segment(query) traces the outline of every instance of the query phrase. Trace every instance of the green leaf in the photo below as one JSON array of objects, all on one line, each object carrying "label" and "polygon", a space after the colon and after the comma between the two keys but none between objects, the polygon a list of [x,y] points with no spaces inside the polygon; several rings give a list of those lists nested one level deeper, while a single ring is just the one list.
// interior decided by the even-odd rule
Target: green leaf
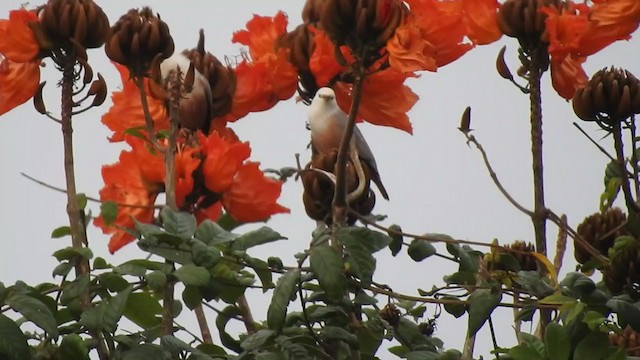
[{"label": "green leaf", "polygon": [[[161,257],[167,260],[173,261],[180,264],[187,264],[192,262],[191,252],[190,249],[185,248],[181,246],[176,247],[175,245],[167,244],[163,244],[159,245],[145,239],[137,241],[137,243],[140,249],[142,250]],[[166,234],[172,236],[174,235]]]},{"label": "green leaf", "polygon": [[419,329],[418,325],[412,321],[404,317],[402,317],[394,328],[394,334],[395,339],[399,341],[403,345],[413,350],[429,346],[427,337],[425,337]]},{"label": "green leaf", "polygon": [[562,316],[563,322],[566,325],[570,324],[579,315],[586,309],[586,305],[581,302],[580,303],[570,304],[563,305],[560,309],[560,315]]},{"label": "green leaf", "polygon": [[493,292],[488,289],[478,289],[471,293],[468,299],[469,305],[468,335],[471,336],[475,335],[478,330],[482,327],[493,311],[501,301],[502,296],[502,292]]},{"label": "green leaf", "polygon": [[195,232],[194,237],[208,245],[213,245],[226,243],[235,240],[239,235],[230,232],[226,230],[217,223],[207,219],[200,224]]},{"label": "green leaf", "polygon": [[347,281],[342,271],[343,267],[343,263],[341,258],[331,246],[325,244],[312,247],[310,251],[310,266],[313,272],[316,276],[320,285],[325,292],[328,298],[333,301],[339,301],[344,297],[347,290]]},{"label": "green leaf", "polygon": [[349,261],[354,272],[358,278],[362,281],[365,286],[371,283],[373,274],[376,267],[376,260],[372,254],[390,245],[391,239],[388,235],[365,228],[357,227],[347,227],[338,229],[336,236],[339,242],[343,244],[350,256]]},{"label": "green leaf", "polygon": [[224,213],[218,218],[217,222],[221,227],[227,231],[231,231],[240,226],[244,224],[243,222],[237,220],[232,216],[228,213]]},{"label": "green leaf", "polygon": [[197,286],[205,286],[209,283],[210,277],[210,273],[206,268],[194,265],[195,264],[187,264],[182,266],[173,273],[182,283],[186,285]]},{"label": "green leaf", "polygon": [[60,298],[61,305],[67,305],[73,300],[77,298],[81,294],[86,291],[90,283],[90,279],[88,274],[82,274],[72,282],[64,286],[64,289]]},{"label": "green leaf", "polygon": [[637,306],[619,298],[614,298],[607,301],[606,305],[616,313],[618,314],[618,320],[621,327],[624,328],[628,325],[632,327],[636,331],[640,331],[640,308]]},{"label": "green leaf", "polygon": [[193,310],[197,307],[202,303],[203,296],[201,292],[198,287],[192,286],[185,286],[182,296],[183,301],[189,310]]},{"label": "green leaf", "polygon": [[343,341],[347,343],[352,346],[357,346],[358,342],[358,337],[353,333],[341,327],[335,326],[325,326],[322,331],[320,335],[323,340],[327,341],[334,340],[338,340]]},{"label": "green leaf", "polygon": [[129,282],[120,275],[113,272],[106,272],[98,276],[98,280],[101,285],[105,287],[109,290],[115,292],[119,292],[125,289],[129,286]]},{"label": "green leaf", "polygon": [[[391,252],[392,256],[394,256],[394,257],[400,252],[403,245],[403,236],[399,234],[393,232],[389,232],[389,236],[390,236],[392,240],[389,244],[389,248]],[[401,226],[394,224],[390,226],[389,225],[389,229],[395,231],[399,233],[402,232]]]},{"label": "green leaf", "polygon": [[113,297],[104,301],[99,305],[82,313],[80,323],[84,326],[91,330],[104,330],[111,333],[116,330],[118,323],[124,312],[128,298],[132,291],[132,287],[130,286]]},{"label": "green leaf", "polygon": [[69,226],[62,226],[53,230],[50,237],[55,239],[57,238],[61,238],[66,236],[71,235],[71,231]]},{"label": "green leaf", "polygon": [[446,312],[452,315],[457,318],[458,318],[465,314],[467,310],[466,305],[457,298],[456,297],[448,296],[442,296],[443,301],[444,299],[457,302],[458,303],[448,303],[444,304],[444,308]]},{"label": "green leaf", "polygon": [[221,257],[220,251],[212,246],[208,246],[203,242],[199,240],[192,240],[192,255],[194,264],[208,268],[213,267]]},{"label": "green leaf", "polygon": [[101,202],[100,209],[100,214],[106,226],[112,225],[115,220],[116,220],[118,211],[118,206],[115,202],[111,201]]},{"label": "green leaf", "polygon": [[300,275],[300,270],[296,269],[287,272],[278,279],[277,285],[273,293],[272,299],[267,312],[267,321],[269,328],[273,330],[277,333],[280,333],[284,324],[288,306],[295,294],[296,288]]},{"label": "green leaf", "polygon": [[88,248],[85,247],[81,248],[67,247],[62,249],[61,249],[54,252],[53,255],[58,261],[69,260],[73,259],[77,256],[87,259],[92,259],[93,255],[92,251]]},{"label": "green leaf", "polygon": [[476,273],[468,271],[459,271],[450,275],[446,275],[442,278],[447,284],[470,285],[474,285],[476,282]]},{"label": "green leaf", "polygon": [[364,244],[371,254],[383,249],[391,243],[392,239],[389,235],[363,227],[343,227],[337,230],[336,236],[343,245],[347,246],[347,243],[351,245],[358,242]]},{"label": "green leaf", "polygon": [[83,339],[77,334],[72,334],[64,336],[57,353],[60,359],[77,360],[89,360],[89,350]]},{"label": "green leaf", "polygon": [[57,265],[54,269],[52,273],[52,276],[67,276],[71,269],[73,269],[74,265],[68,261],[64,261]]},{"label": "green leaf", "polygon": [[571,354],[571,344],[568,330],[559,324],[553,322],[548,324],[545,331],[545,343],[548,354],[551,360],[568,360]]},{"label": "green leaf", "polygon": [[171,234],[176,235],[185,240],[193,237],[197,227],[197,222],[195,218],[192,214],[185,212],[178,212],[171,209],[170,207],[166,206],[161,210],[160,215],[164,227],[167,232]]},{"label": "green leaf", "polygon": [[412,351],[406,354],[406,359],[409,360],[433,360],[438,358],[438,353],[427,351]]},{"label": "green leaf", "polygon": [[252,247],[276,241],[286,239],[288,239],[269,227],[264,226],[256,230],[251,231],[241,235],[232,242],[231,247],[232,250],[246,250]]},{"label": "green leaf", "polygon": [[270,342],[273,338],[275,334],[274,330],[266,329],[262,329],[249,336],[242,341],[241,346],[245,351],[252,351],[260,349],[261,347]]},{"label": "green leaf", "polygon": [[3,314],[0,314],[0,358],[4,360],[16,360],[31,359],[30,348],[27,342],[27,338],[23,333],[15,322]]},{"label": "green leaf", "polygon": [[222,345],[231,350],[239,353],[243,351],[240,342],[227,333],[225,328],[228,322],[233,318],[241,314],[240,310],[235,306],[231,305],[224,308],[218,315],[215,322],[217,327]]},{"label": "green leaf", "polygon": [[437,251],[434,246],[430,243],[426,241],[418,239],[414,239],[410,244],[407,250],[408,254],[414,261],[419,262],[435,254]]},{"label": "green leaf", "polygon": [[254,258],[247,255],[243,258],[249,267],[250,267],[255,271],[259,278],[262,284],[263,288],[263,293],[267,293],[268,289],[273,287],[273,275],[270,269],[268,264],[264,261],[260,259]]},{"label": "green leaf", "polygon": [[143,359],[166,360],[170,360],[171,356],[169,352],[164,349],[160,346],[155,344],[142,344],[132,348],[132,349],[126,352],[123,357],[123,360],[136,360]]},{"label": "green leaf", "polygon": [[162,312],[162,307],[157,299],[148,293],[144,292],[138,292],[134,293],[131,293],[126,301],[126,303],[123,314],[125,317],[133,322],[137,325],[146,330],[150,329],[159,325],[161,322],[160,316]]},{"label": "green leaf", "polygon": [[509,356],[514,360],[543,360],[543,358],[539,355],[537,351],[525,345],[518,345],[508,350]]},{"label": "green leaf", "polygon": [[77,194],[76,195],[76,200],[79,210],[83,210],[86,208],[87,202],[87,196],[83,193],[79,193]]},{"label": "green leaf", "polygon": [[107,263],[105,259],[101,257],[96,257],[93,262],[93,266],[91,267],[95,270],[98,270],[111,268],[111,265]]},{"label": "green leaf", "polygon": [[555,293],[544,298],[540,300],[540,303],[545,304],[563,305],[564,304],[572,304],[577,302],[578,301],[574,298],[564,295],[559,291]]},{"label": "green leaf", "polygon": [[583,340],[579,342],[575,349],[573,356],[573,359],[600,359],[604,358],[607,352],[609,344],[608,335],[604,333],[597,332],[588,334]]},{"label": "green leaf", "polygon": [[157,290],[162,289],[162,287],[166,284],[167,278],[166,274],[162,271],[158,270],[152,272],[145,275],[145,280],[151,289]]},{"label": "green leaf", "polygon": [[538,355],[542,358],[543,358],[547,357],[546,350],[544,343],[537,337],[533,335],[526,333],[522,332],[521,335],[523,342],[530,348],[536,351]]},{"label": "green leaf", "polygon": [[161,337],[160,343],[162,347],[168,350],[172,354],[176,355],[184,351],[189,352],[193,352],[195,349],[188,344],[172,335],[166,335]]},{"label": "green leaf", "polygon": [[42,301],[30,296],[20,294],[16,294],[9,297],[6,302],[14,310],[18,312],[28,320],[32,322],[53,337],[57,337],[58,335],[57,323],[53,314],[49,308]]},{"label": "green leaf", "polygon": [[605,188],[603,192],[600,197],[600,211],[603,212],[607,209],[610,208],[617,197],[622,183],[622,176],[619,163],[616,160],[609,162],[605,169],[604,184]]}]

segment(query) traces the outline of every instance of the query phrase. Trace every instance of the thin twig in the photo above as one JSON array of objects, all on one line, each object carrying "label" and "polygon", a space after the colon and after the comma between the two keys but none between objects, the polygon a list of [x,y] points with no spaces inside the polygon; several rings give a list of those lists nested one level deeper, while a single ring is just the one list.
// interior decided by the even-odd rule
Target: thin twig
[{"label": "thin twig", "polygon": [[593,144],[606,156],[611,160],[613,161],[617,160],[605,149],[599,144],[587,133],[582,128],[578,123],[574,122],[573,121],[573,125]]},{"label": "thin twig", "polygon": [[200,338],[195,334],[189,330],[185,327],[178,323],[177,323],[174,319],[173,324],[177,326],[179,330],[184,331],[188,334],[192,336],[195,340],[200,342],[201,343],[206,343],[206,340]]},{"label": "thin twig", "polygon": [[559,226],[564,228],[567,232],[570,237],[577,242],[579,246],[583,248],[586,251],[593,257],[603,264],[609,264],[610,262],[609,258],[603,255],[579,234],[575,230],[569,226],[566,220],[559,216],[551,210],[547,208],[547,216],[549,220]]},{"label": "thin twig", "polygon": [[496,357],[497,360],[500,360],[500,357],[498,351],[499,347],[497,343],[494,326],[491,315],[488,319],[489,327],[490,331],[493,345]]},{"label": "thin twig", "polygon": [[148,140],[153,148],[158,151],[162,151],[162,149],[159,145],[156,138],[154,127],[154,121],[151,115],[145,88],[144,83],[144,77],[140,76],[135,77],[135,82],[139,90],[144,117]]},{"label": "thin twig", "polygon": [[[556,244],[556,250],[554,259],[553,263],[557,273],[559,273],[563,263],[563,260],[566,249],[567,241],[567,231],[564,227],[560,226],[558,229],[558,234]],[[561,220],[566,223],[567,221],[567,217],[564,213],[561,217]]]},{"label": "thin twig", "polygon": [[201,342],[209,344],[213,343],[212,335],[207,322],[206,315],[201,304],[199,304],[194,310],[198,324],[202,337]]},{"label": "thin twig", "polygon": [[303,292],[303,285],[301,273],[302,273],[302,266],[306,260],[308,256],[305,252],[305,256],[299,259],[298,264],[298,270],[301,274],[298,274],[298,294],[300,301],[305,325],[316,343],[321,346],[325,346],[324,342],[319,339],[312,326],[309,318]]},{"label": "thin twig", "polygon": [[245,295],[243,294],[237,299],[236,304],[241,314],[242,320],[249,335],[256,333],[256,328],[254,319],[252,313]]},{"label": "thin twig", "polygon": [[470,132],[463,132],[468,142],[473,143],[480,152],[483,158],[485,165],[486,169],[488,170],[489,174],[495,185],[507,200],[515,207],[522,212],[528,216],[532,217],[534,214],[531,210],[527,209],[514,199],[501,183],[496,174],[488,158],[488,156],[482,145],[479,142]]},{"label": "thin twig", "polygon": [[632,152],[630,157],[633,170],[633,176],[635,191],[636,199],[640,199],[640,169],[638,165],[638,158],[636,152],[638,150],[637,146],[636,129],[635,120],[635,116],[636,115],[632,114],[629,123],[630,134],[632,147]]},{"label": "thin twig", "polygon": [[[625,156],[624,155],[624,146],[622,138],[622,133],[621,124],[617,121],[613,126],[613,130],[612,130],[617,159],[619,166],[620,172],[623,174],[627,173]],[[625,203],[629,210],[633,210],[637,213],[640,212],[640,207],[633,198],[631,190],[630,182],[628,176],[621,176],[621,185],[625,199]]]},{"label": "thin twig", "polygon": [[[67,193],[65,189],[51,185],[41,180],[39,180],[23,172],[20,172],[21,176],[22,176],[42,186],[55,191],[63,193]],[[142,205],[119,203],[114,203],[119,207],[141,208],[146,209],[160,209],[164,206],[160,205]],[[85,198],[89,201],[96,203],[100,203],[101,204],[105,202],[97,198],[85,195]]]}]

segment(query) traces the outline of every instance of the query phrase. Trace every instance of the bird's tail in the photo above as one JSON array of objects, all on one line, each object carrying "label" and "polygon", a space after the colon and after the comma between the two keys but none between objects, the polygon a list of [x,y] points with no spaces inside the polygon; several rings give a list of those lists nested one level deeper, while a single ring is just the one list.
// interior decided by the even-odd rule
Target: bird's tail
[{"label": "bird's tail", "polygon": [[372,178],[373,182],[375,183],[381,194],[385,200],[389,200],[389,196],[379,176],[374,176],[376,177]]}]

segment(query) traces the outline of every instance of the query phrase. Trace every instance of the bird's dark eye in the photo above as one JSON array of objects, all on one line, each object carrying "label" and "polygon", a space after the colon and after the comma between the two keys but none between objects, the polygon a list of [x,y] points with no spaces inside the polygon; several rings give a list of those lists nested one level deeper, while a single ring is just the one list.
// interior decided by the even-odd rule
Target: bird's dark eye
[{"label": "bird's dark eye", "polygon": [[305,127],[307,130],[311,130],[309,122],[307,122],[309,121],[305,122]]}]

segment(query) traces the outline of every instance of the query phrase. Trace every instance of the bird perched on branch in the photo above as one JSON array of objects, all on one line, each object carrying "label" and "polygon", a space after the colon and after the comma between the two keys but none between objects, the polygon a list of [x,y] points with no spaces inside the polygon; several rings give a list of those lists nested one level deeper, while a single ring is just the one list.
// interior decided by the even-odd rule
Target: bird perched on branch
[{"label": "bird perched on branch", "polygon": [[[342,137],[347,125],[347,116],[339,107],[336,100],[334,91],[328,87],[324,87],[318,90],[310,105],[308,117],[311,134],[311,144],[314,154],[318,153],[326,155],[339,149],[340,144]],[[353,138],[360,160],[366,164],[371,170],[371,180],[375,183],[383,197],[387,200],[389,199],[388,194],[381,180],[373,153],[356,125],[353,134]]]},{"label": "bird perched on branch", "polygon": [[[181,126],[192,131],[201,130],[204,134],[208,134],[212,115],[212,95],[210,85],[206,77],[197,70],[194,69],[194,78],[192,88],[190,92],[186,93],[180,101],[179,118]],[[175,71],[179,68],[184,77],[188,72],[192,63],[184,54],[175,54],[163,61],[160,65],[161,76],[163,80],[167,78],[171,71]]]}]

